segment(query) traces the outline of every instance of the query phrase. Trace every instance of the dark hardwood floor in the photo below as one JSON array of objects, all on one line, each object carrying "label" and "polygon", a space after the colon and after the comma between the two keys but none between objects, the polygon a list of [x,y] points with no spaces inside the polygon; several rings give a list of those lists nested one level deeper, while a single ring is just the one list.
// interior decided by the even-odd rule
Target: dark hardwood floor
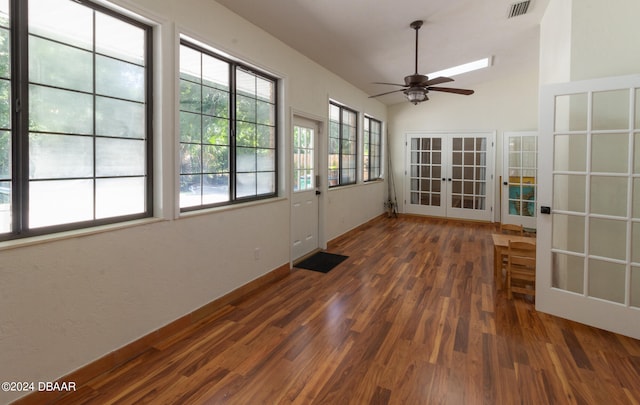
[{"label": "dark hardwood floor", "polygon": [[163,341],[141,355],[80,387],[75,393],[58,401],[67,404],[143,403],[162,404],[604,404],[640,404],[640,341],[536,312],[532,303],[517,296],[510,302],[503,291],[495,291],[492,270],[492,225],[412,217],[391,218],[381,217],[333,241],[327,250],[350,257],[328,274],[296,269],[286,278],[233,305],[226,306],[200,324]]}]

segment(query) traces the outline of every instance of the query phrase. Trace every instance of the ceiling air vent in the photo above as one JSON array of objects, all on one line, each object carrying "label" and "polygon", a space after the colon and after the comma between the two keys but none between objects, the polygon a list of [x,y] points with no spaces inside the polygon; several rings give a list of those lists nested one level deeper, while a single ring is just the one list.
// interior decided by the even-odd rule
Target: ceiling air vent
[{"label": "ceiling air vent", "polygon": [[524,1],[512,4],[509,11],[508,18],[511,18],[526,14],[529,8],[531,1],[529,0],[525,0],[527,1]]}]

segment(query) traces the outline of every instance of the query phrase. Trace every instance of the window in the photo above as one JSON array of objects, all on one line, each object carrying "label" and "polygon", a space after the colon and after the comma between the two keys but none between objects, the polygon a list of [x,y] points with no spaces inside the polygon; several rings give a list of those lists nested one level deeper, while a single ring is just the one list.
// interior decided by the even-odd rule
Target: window
[{"label": "window", "polygon": [[328,164],[329,168],[329,187],[351,184],[355,184],[357,180],[357,145],[358,141],[357,136],[357,112],[333,102],[330,105],[329,123],[330,127],[329,134],[329,160]]},{"label": "window", "polygon": [[182,41],[180,53],[180,206],[182,211],[194,210],[213,206],[277,196],[277,159],[276,136],[277,80],[234,61],[224,58],[186,41]]},{"label": "window", "polygon": [[150,103],[151,61],[150,27],[87,1],[51,0],[0,1],[0,238],[8,239],[152,216]]},{"label": "window", "polygon": [[303,126],[294,125],[294,135],[293,146],[294,150],[293,157],[293,192],[313,190],[315,188],[314,169],[315,161],[314,163],[315,153],[314,149],[315,141],[314,129]]},{"label": "window", "polygon": [[364,153],[363,151],[364,160],[363,164],[364,168],[364,181],[369,181],[379,179],[381,175],[381,155],[382,123],[374,118],[364,116]]}]

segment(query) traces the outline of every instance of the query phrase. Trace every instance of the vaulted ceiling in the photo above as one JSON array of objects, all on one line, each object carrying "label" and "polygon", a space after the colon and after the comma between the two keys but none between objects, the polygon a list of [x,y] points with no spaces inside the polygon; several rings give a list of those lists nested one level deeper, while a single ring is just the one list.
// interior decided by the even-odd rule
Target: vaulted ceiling
[{"label": "vaulted ceiling", "polygon": [[[237,0],[215,0],[359,88],[369,95],[395,90],[392,86],[372,84],[378,82],[403,83],[404,77],[414,73],[415,43],[415,31],[408,26],[415,20],[425,20],[419,32],[419,73],[424,74],[487,57],[492,57],[492,66],[482,70],[453,77],[455,81],[446,86],[470,88],[479,83],[495,80],[516,70],[538,66],[539,39],[539,24],[549,0],[531,0],[525,14],[510,18],[511,7],[522,0]],[[400,92],[378,98],[384,103],[391,104],[404,101],[404,97]],[[435,97],[463,97],[458,95],[439,93]]]}]

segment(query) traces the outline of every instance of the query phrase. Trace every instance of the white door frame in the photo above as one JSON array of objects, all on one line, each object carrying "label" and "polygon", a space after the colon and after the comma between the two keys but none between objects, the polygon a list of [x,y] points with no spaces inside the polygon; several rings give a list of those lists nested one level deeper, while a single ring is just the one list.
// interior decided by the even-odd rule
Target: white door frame
[{"label": "white door frame", "polygon": [[[630,253],[627,248],[627,259],[618,261],[626,267],[624,301],[620,303],[589,296],[590,284],[589,261],[601,259],[590,252],[589,242],[590,234],[586,218],[584,236],[577,239],[575,243],[583,243],[585,252],[572,253],[553,246],[553,215],[569,216],[570,211],[562,211],[552,205],[554,201],[553,191],[554,185],[554,152],[556,117],[556,97],[561,95],[586,94],[587,130],[582,132],[587,133],[587,159],[585,176],[590,175],[589,166],[591,146],[588,142],[594,132],[591,128],[592,117],[591,110],[592,102],[591,95],[595,92],[622,89],[640,89],[640,75],[629,76],[598,79],[542,86],[540,94],[540,121],[539,144],[549,146],[539,149],[538,177],[539,181],[539,205],[541,209],[550,208],[550,215],[539,214],[537,222],[538,228],[536,286],[536,309],[540,311],[636,338],[640,340],[640,308],[630,306],[631,284],[631,269],[639,264],[631,265]],[[553,270],[554,255],[559,256],[562,264],[568,259],[582,261],[584,265],[582,287],[582,292],[573,292],[553,286]],[[633,129],[634,104],[640,102],[640,97],[634,98],[630,90],[629,123]],[[628,218],[626,246],[631,246],[631,224],[640,223],[637,219],[632,220]],[[591,215],[589,206],[590,202],[586,201],[584,218]],[[572,128],[564,131],[557,131],[561,135],[570,135],[574,132]],[[587,201],[590,195],[588,182],[585,194]],[[636,128],[635,143],[640,131]],[[640,175],[634,174],[630,178],[637,179]],[[633,201],[632,196],[628,196],[628,202]],[[579,221],[582,215],[574,215]],[[561,284],[564,280],[557,276]]]},{"label": "white door frame", "polygon": [[326,123],[325,118],[304,112],[296,110],[292,108],[290,112],[290,129],[287,135],[289,139],[288,146],[288,169],[284,172],[288,173],[286,185],[288,183],[290,206],[290,239],[289,243],[290,253],[290,267],[293,267],[294,260],[299,259],[294,256],[294,250],[293,245],[295,224],[293,214],[294,193],[293,180],[293,134],[296,118],[314,122],[317,128],[315,140],[315,152],[316,160],[315,164],[316,178],[316,190],[321,193],[317,196],[318,212],[318,249],[326,249],[327,244],[326,240],[325,219],[325,202],[327,187],[326,175],[327,171],[327,166]]}]

